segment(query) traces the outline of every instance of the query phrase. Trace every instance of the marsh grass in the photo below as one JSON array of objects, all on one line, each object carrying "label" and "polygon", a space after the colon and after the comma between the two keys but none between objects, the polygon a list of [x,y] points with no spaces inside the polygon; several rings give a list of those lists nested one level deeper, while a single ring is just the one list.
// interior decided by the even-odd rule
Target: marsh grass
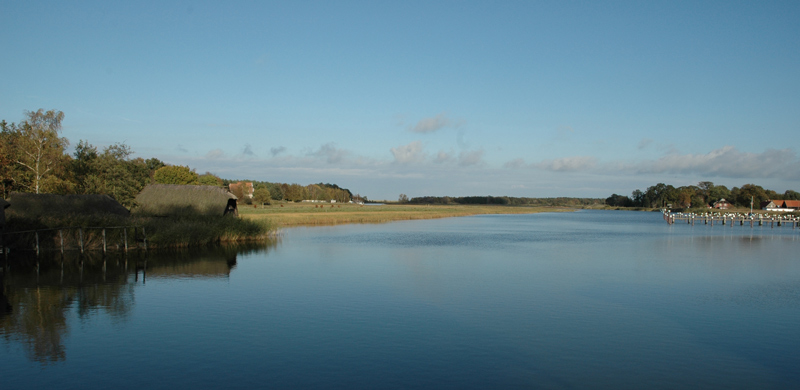
[{"label": "marsh grass", "polygon": [[559,211],[572,211],[568,208],[548,207],[522,207],[491,205],[412,205],[394,204],[388,205],[321,204],[295,203],[283,203],[258,208],[240,207],[239,213],[242,218],[257,221],[272,221],[275,227],[327,225],[354,223],[382,223],[394,221],[446,218],[483,214],[522,214]]},{"label": "marsh grass", "polygon": [[134,216],[133,221],[138,225],[143,226],[146,230],[148,242],[155,247],[186,247],[225,243],[258,241],[262,241],[273,235],[275,230],[270,220],[257,221],[229,216],[183,215],[168,217]]},{"label": "marsh grass", "polygon": [[[142,247],[146,236],[149,248],[189,247],[225,243],[262,241],[273,235],[276,230],[270,220],[257,221],[229,216],[213,215],[185,215],[162,217],[137,213],[127,216],[95,213],[93,214],[61,214],[35,217],[10,214],[5,229],[5,233],[39,230],[39,243],[41,250],[60,250],[62,236],[67,250],[80,250],[81,233],[85,250],[101,250],[103,246],[103,226],[106,230],[106,245],[109,250],[123,249],[126,236],[129,248]],[[3,237],[5,245],[20,250],[34,250],[36,241],[35,234],[31,233],[7,234]],[[114,227],[129,226],[126,231]]]}]

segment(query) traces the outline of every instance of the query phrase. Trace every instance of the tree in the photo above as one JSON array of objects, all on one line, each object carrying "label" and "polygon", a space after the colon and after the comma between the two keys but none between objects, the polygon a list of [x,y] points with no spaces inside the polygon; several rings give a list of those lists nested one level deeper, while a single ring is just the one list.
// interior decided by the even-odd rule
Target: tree
[{"label": "tree", "polygon": [[753,206],[757,208],[759,207],[760,203],[768,199],[766,191],[760,186],[753,184],[745,184],[737,191],[733,200],[739,207],[750,207],[752,202]]},{"label": "tree", "polygon": [[613,194],[605,200],[606,205],[616,207],[629,207],[634,203],[629,197],[617,194]]},{"label": "tree", "polygon": [[165,184],[178,184],[183,185],[194,184],[198,184],[199,176],[188,167],[186,166],[165,166],[156,170],[154,174],[154,179],[156,183]]},{"label": "tree", "polygon": [[407,195],[401,193],[399,196],[398,201],[401,203],[405,203],[409,202],[409,199]]},{"label": "tree", "polygon": [[637,189],[632,192],[631,198],[632,200],[632,205],[636,207],[643,207],[644,198],[644,194],[641,190]]},{"label": "tree", "polygon": [[254,190],[253,199],[259,204],[270,204],[271,197],[271,193],[266,187],[265,185]]},{"label": "tree", "polygon": [[709,191],[708,197],[705,199],[708,204],[724,199],[730,200],[732,198],[730,190],[726,186],[722,185],[712,187]]},{"label": "tree", "polygon": [[63,161],[64,150],[68,143],[67,139],[58,136],[62,126],[61,123],[64,117],[64,112],[52,110],[45,112],[42,108],[34,112],[26,112],[27,119],[15,127],[14,142],[16,149],[15,162],[25,168],[29,175],[28,180],[16,180],[20,182],[28,182],[22,185],[27,187],[33,192],[39,194],[42,190],[43,181],[52,175],[57,164]]},{"label": "tree", "polygon": [[204,185],[219,186],[223,186],[223,182],[222,179],[208,172],[204,174],[199,176],[198,181],[199,184]]},{"label": "tree", "polygon": [[800,195],[797,191],[791,190],[786,190],[783,196],[784,200],[800,200]]},{"label": "tree", "polygon": [[98,153],[96,148],[87,142],[81,140],[76,148],[74,156],[69,165],[74,185],[75,192],[79,194],[107,194],[127,207],[132,207],[134,198],[151,180],[151,172],[146,161],[140,158],[132,159],[130,158],[133,153],[129,146],[119,143],[106,147],[102,153]]}]

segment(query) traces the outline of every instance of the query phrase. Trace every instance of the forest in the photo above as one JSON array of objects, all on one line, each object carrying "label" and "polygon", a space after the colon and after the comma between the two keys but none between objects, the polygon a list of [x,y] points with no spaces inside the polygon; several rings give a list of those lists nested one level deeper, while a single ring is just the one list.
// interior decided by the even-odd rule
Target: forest
[{"label": "forest", "polygon": [[[25,112],[23,120],[18,123],[0,121],[0,190],[4,199],[14,192],[65,194],[105,194],[113,198],[129,209],[134,206],[134,198],[149,183],[225,186],[236,180],[225,180],[209,172],[200,175],[188,166],[170,165],[156,158],[133,157],[134,152],[125,143],[119,143],[100,149],[83,140],[79,141],[71,155],[67,151],[71,141],[61,135],[64,113],[60,111],[39,109]],[[272,200],[300,201],[304,199],[335,200],[342,202],[364,198],[334,184],[321,183],[304,186],[297,184],[275,183],[246,180],[253,183],[255,189],[253,201],[267,204]],[[251,199],[240,192],[236,197],[250,203]]]},{"label": "forest", "polygon": [[751,207],[751,201],[754,208],[759,208],[762,201],[773,200],[800,200],[800,193],[793,190],[788,190],[781,194],[754,184],[745,184],[740,187],[734,187],[730,189],[723,185],[716,185],[710,181],[702,181],[695,185],[676,187],[662,183],[659,183],[649,187],[644,191],[638,189],[633,191],[631,196],[613,194],[605,200],[606,205],[620,207],[634,207],[655,208],[671,206],[677,208],[703,208],[714,205],[713,203],[724,199],[738,207],[745,208]]}]

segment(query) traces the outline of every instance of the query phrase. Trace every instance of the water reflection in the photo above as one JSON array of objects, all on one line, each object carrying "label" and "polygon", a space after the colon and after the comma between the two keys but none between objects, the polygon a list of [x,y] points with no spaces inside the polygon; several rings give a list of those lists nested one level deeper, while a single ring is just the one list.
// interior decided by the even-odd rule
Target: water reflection
[{"label": "water reflection", "polygon": [[135,285],[146,283],[147,278],[227,278],[236,267],[238,255],[267,252],[277,245],[277,239],[266,243],[222,246],[200,250],[182,250],[124,254],[120,253],[107,256],[97,253],[56,255],[36,257],[12,257],[4,262],[0,276],[0,336],[7,342],[21,343],[30,360],[45,364],[50,364],[66,360],[67,352],[64,343],[69,331],[68,318],[76,316],[83,321],[89,321],[100,314],[117,323],[126,321],[133,309],[135,302]]}]

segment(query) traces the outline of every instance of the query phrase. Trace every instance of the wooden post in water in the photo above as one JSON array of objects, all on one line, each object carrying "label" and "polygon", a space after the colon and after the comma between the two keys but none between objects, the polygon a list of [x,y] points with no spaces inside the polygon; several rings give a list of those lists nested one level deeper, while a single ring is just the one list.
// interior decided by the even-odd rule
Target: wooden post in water
[{"label": "wooden post in water", "polygon": [[[36,255],[39,256],[40,252],[39,242],[39,238],[38,231],[36,231],[35,234],[35,243]],[[37,275],[38,273],[38,268],[37,270]]]},{"label": "wooden post in water", "polygon": [[127,227],[125,227],[124,226],[123,231],[124,249],[127,254],[128,249],[127,236]]},{"label": "wooden post in water", "polygon": [[82,255],[84,252],[83,230],[83,229],[81,228],[83,227],[79,228],[79,241],[80,251]]},{"label": "wooden post in water", "polygon": [[147,240],[145,228],[143,225],[142,229],[143,233],[144,249],[146,252],[147,250]]},{"label": "wooden post in water", "polygon": [[[103,248],[103,254],[105,255],[107,250],[106,235],[106,230],[104,227],[102,230]],[[105,263],[104,264],[105,266]]]},{"label": "wooden post in water", "polygon": [[64,251],[64,243],[63,234],[63,230],[59,229],[60,243],[61,254],[63,257]]}]

